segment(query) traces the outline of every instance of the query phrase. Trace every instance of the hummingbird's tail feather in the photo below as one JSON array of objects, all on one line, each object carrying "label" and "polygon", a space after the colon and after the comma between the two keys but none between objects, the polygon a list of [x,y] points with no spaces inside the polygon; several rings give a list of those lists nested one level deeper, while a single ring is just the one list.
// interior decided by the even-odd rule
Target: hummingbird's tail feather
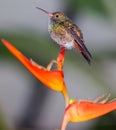
[{"label": "hummingbird's tail feather", "polygon": [[89,64],[91,64],[91,59],[92,57],[90,53],[84,44],[83,43],[83,48],[76,43],[75,42],[74,47],[75,49],[81,52],[82,55],[88,63]]},{"label": "hummingbird's tail feather", "polygon": [[88,63],[89,64],[91,64],[91,59],[89,55],[88,57],[88,54],[82,51],[81,53]]}]

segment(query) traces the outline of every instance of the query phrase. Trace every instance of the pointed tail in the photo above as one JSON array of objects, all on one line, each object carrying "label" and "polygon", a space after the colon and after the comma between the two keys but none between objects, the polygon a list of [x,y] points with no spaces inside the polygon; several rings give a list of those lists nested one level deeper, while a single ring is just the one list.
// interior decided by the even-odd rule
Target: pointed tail
[{"label": "pointed tail", "polygon": [[82,47],[80,46],[76,43],[74,44],[74,48],[81,52],[82,55],[88,63],[89,64],[91,64],[91,61],[92,57],[90,53],[84,44],[83,45]]},{"label": "pointed tail", "polygon": [[83,51],[81,51],[81,53],[85,59],[88,63],[89,64],[91,64],[91,57],[88,55],[89,54]]}]

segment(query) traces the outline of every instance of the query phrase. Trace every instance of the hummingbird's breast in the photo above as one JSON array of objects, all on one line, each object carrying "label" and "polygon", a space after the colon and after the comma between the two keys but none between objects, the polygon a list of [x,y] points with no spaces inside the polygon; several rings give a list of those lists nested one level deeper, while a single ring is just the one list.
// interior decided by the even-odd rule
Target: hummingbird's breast
[{"label": "hummingbird's breast", "polygon": [[51,37],[55,42],[61,46],[63,46],[68,49],[72,49],[74,45],[74,39],[70,34],[66,28],[62,25],[58,24],[54,25],[53,24],[49,24],[49,28],[48,29]]}]

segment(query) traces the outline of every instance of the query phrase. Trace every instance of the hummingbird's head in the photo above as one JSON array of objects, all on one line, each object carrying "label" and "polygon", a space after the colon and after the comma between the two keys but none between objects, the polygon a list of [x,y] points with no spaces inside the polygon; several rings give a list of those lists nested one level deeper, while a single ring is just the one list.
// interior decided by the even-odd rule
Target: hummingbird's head
[{"label": "hummingbird's head", "polygon": [[67,18],[63,13],[59,12],[56,12],[52,13],[53,15],[51,18],[52,21],[56,23],[61,23],[66,21],[67,19]]},{"label": "hummingbird's head", "polygon": [[42,11],[48,15],[49,16],[51,21],[55,23],[60,23],[65,22],[68,18],[62,13],[61,12],[57,12],[51,13],[41,8],[37,7],[36,8]]}]

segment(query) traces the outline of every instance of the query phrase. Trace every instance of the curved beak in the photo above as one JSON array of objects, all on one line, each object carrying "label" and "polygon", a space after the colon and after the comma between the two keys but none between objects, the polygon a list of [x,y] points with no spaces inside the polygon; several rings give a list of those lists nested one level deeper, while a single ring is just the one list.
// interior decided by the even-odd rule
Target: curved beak
[{"label": "curved beak", "polygon": [[37,7],[36,8],[42,11],[48,15],[48,16],[52,17],[53,15],[53,14],[41,8]]}]

